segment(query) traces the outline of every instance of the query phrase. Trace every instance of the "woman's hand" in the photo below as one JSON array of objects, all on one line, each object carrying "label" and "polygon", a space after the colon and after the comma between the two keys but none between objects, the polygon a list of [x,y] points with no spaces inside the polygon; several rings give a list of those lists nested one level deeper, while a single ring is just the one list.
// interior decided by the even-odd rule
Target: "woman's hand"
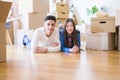
[{"label": "woman's hand", "polygon": [[78,52],[79,52],[79,47],[76,45],[74,45],[71,51],[75,53]]}]

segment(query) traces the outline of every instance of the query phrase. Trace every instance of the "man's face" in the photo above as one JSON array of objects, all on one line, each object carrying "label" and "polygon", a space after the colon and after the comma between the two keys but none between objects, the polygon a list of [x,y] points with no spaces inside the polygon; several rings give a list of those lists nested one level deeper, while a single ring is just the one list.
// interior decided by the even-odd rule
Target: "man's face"
[{"label": "man's face", "polygon": [[46,35],[51,35],[54,30],[56,26],[56,24],[54,20],[49,20],[45,21],[45,23],[44,28],[45,26],[45,31]]}]

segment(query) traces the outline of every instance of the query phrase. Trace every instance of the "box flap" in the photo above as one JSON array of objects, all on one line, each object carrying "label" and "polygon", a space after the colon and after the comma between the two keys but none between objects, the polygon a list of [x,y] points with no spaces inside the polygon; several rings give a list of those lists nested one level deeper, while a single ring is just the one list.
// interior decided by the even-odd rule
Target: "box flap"
[{"label": "box flap", "polygon": [[10,9],[11,7],[12,2],[10,2],[0,1],[0,22],[4,22],[5,23]]},{"label": "box flap", "polygon": [[115,17],[114,16],[111,16],[107,17],[91,17],[91,21],[93,21],[96,20],[94,21],[99,20],[115,20]]}]

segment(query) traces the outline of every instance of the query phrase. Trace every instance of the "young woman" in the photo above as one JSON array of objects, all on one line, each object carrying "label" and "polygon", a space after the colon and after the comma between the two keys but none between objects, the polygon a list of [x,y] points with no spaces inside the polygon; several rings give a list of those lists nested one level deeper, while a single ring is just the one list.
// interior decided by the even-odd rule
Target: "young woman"
[{"label": "young woman", "polygon": [[68,18],[65,22],[64,26],[64,30],[60,31],[60,36],[61,50],[63,52],[71,52],[75,53],[80,51],[80,44],[81,46],[80,41],[80,31],[76,30],[75,25],[75,23],[72,18]]}]

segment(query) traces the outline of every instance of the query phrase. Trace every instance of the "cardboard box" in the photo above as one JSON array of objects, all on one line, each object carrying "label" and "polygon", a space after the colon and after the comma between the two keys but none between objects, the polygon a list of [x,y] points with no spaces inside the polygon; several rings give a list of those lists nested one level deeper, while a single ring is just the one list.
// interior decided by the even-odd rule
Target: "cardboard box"
[{"label": "cardboard box", "polygon": [[115,33],[90,33],[88,34],[87,35],[87,49],[98,50],[111,50],[115,49]]},{"label": "cardboard box", "polygon": [[47,13],[43,12],[39,13],[41,12],[37,12],[35,13],[30,13],[24,14],[24,17],[20,19],[20,20],[22,24],[22,29],[35,29],[40,27],[44,25],[44,18],[45,18]]},{"label": "cardboard box", "polygon": [[4,28],[0,28],[0,44],[5,44],[6,46],[6,29]]},{"label": "cardboard box", "polygon": [[49,9],[50,14],[51,13],[55,13],[57,11],[64,11],[69,12],[69,0],[63,1],[64,2],[59,1],[61,2],[54,0],[50,0]]},{"label": "cardboard box", "polygon": [[6,61],[6,29],[5,24],[6,26],[6,21],[10,8],[12,3],[8,2],[0,1],[0,62]]},{"label": "cardboard box", "polygon": [[64,1],[59,0],[55,0],[57,4],[58,3],[65,3],[69,4],[69,0],[62,0]]},{"label": "cardboard box", "polygon": [[0,55],[0,62],[2,62],[6,61],[6,48],[5,44],[1,44],[3,45],[0,45],[0,52],[1,50]]},{"label": "cardboard box", "polygon": [[91,31],[94,32],[115,32],[115,17],[92,17],[91,20]]},{"label": "cardboard box", "polygon": [[69,5],[64,3],[56,3],[55,8],[56,11],[60,11],[67,12],[68,14],[69,10]]},{"label": "cardboard box", "polygon": [[19,14],[22,14],[32,12],[45,12],[45,11],[49,12],[49,0],[19,0]]},{"label": "cardboard box", "polygon": [[61,11],[57,11],[55,14],[56,18],[68,18],[69,17],[69,13],[67,12]]}]

